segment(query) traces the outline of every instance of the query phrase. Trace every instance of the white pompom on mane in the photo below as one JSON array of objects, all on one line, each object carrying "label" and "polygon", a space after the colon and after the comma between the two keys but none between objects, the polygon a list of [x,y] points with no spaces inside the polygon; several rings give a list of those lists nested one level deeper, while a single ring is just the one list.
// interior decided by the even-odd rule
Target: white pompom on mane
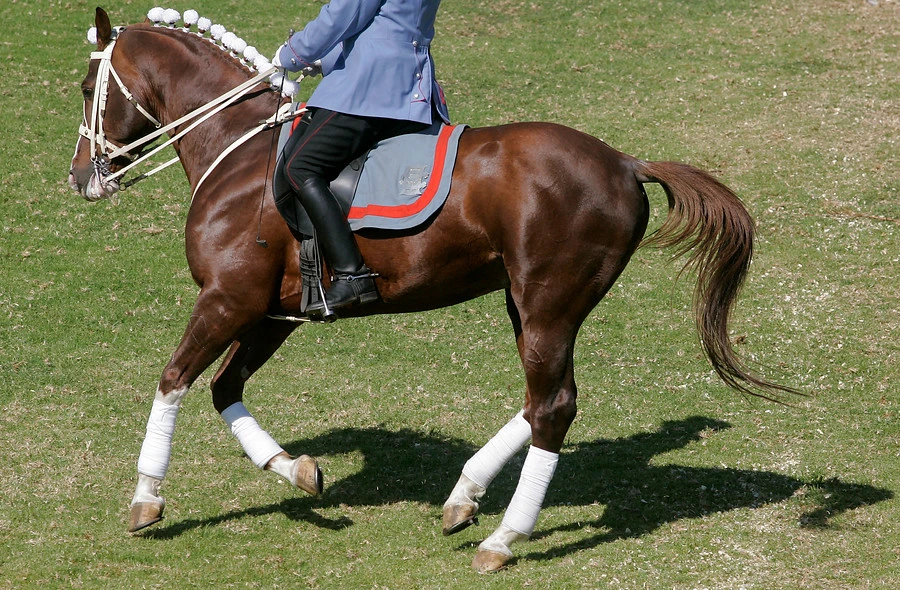
[{"label": "white pompom on mane", "polygon": [[[249,45],[247,41],[228,31],[225,26],[213,23],[211,19],[199,15],[198,11],[190,9],[183,13],[184,32],[190,32],[190,27],[196,25],[198,35],[203,38],[208,30],[210,37],[208,41],[230,51],[234,57],[242,59],[246,65],[260,72],[272,69],[272,63],[258,51],[256,47]],[[178,21],[182,19],[182,14],[174,9],[156,6],[148,11],[147,18],[157,26],[167,26],[172,29]],[[87,34],[87,40],[95,46],[98,42],[98,33],[96,27],[91,27]],[[288,93],[287,87],[297,87],[297,83],[285,78],[279,82],[284,92]],[[119,29],[113,31],[114,36]],[[295,88],[290,89],[295,92]]]},{"label": "white pompom on mane", "polygon": [[236,37],[233,41],[230,48],[238,55],[241,55],[248,45],[246,41],[240,37]]},{"label": "white pompom on mane", "polygon": [[212,24],[209,30],[212,37],[218,42],[227,31],[224,26],[220,24]]},{"label": "white pompom on mane", "polygon": [[233,33],[229,31],[223,34],[220,39],[221,45],[227,49],[231,49],[232,42],[238,37]]},{"label": "white pompom on mane", "polygon": [[163,16],[163,20],[167,25],[172,26],[181,18],[180,14],[176,9],[165,9]]},{"label": "white pompom on mane", "polygon": [[258,54],[253,63],[254,67],[259,71],[264,71],[270,69],[272,66],[271,62],[264,55]]},{"label": "white pompom on mane", "polygon": [[260,55],[257,49],[253,46],[248,45],[243,51],[243,57],[248,63],[253,64],[256,58]]},{"label": "white pompom on mane", "polygon": [[154,23],[158,23],[162,22],[165,10],[161,7],[155,7],[149,10],[146,17]]}]

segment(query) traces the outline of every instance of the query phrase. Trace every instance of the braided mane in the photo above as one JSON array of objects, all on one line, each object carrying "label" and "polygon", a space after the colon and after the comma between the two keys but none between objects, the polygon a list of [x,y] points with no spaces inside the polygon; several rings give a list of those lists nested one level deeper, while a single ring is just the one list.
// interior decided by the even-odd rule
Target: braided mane
[{"label": "braided mane", "polygon": [[[186,10],[183,17],[177,10],[169,8],[155,7],[148,12],[147,17],[154,27],[158,27],[181,31],[206,40],[233,58],[235,62],[251,70],[261,73],[272,68],[270,60],[261,54],[256,48],[234,33],[227,30],[225,26],[217,23],[206,17],[202,16],[195,10]],[[87,38],[92,44],[97,44],[97,34],[95,26],[88,30]]]}]

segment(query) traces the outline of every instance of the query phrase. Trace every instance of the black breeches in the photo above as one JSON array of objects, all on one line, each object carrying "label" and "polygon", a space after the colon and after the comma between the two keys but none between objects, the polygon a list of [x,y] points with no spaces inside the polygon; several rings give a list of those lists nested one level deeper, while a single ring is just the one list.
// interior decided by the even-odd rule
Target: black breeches
[{"label": "black breeches", "polygon": [[302,184],[310,178],[319,178],[329,183],[352,161],[370,149],[377,141],[398,135],[424,130],[428,125],[414,122],[382,118],[354,116],[319,108],[313,109],[303,117],[307,127],[291,153],[286,155],[285,170],[290,183],[296,192]]}]

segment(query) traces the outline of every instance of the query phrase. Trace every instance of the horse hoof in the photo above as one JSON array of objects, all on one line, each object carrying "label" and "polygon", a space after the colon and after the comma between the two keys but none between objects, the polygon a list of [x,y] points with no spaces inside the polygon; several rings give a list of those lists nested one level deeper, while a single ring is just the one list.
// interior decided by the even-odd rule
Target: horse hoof
[{"label": "horse hoof", "polygon": [[448,536],[459,532],[472,525],[478,525],[478,520],[475,515],[479,507],[471,504],[461,505],[445,505],[443,510],[442,529],[443,536]]},{"label": "horse hoof", "polygon": [[503,569],[511,559],[511,555],[489,550],[479,550],[474,559],[472,565],[473,569],[480,573],[491,573]]},{"label": "horse hoof", "polygon": [[315,497],[323,493],[323,478],[322,473],[315,459],[306,455],[302,455],[294,460],[294,473],[293,482],[295,486]]},{"label": "horse hoof", "polygon": [[165,504],[158,502],[137,502],[131,505],[130,518],[128,532],[132,533],[150,526],[162,520],[163,516],[163,512]]}]

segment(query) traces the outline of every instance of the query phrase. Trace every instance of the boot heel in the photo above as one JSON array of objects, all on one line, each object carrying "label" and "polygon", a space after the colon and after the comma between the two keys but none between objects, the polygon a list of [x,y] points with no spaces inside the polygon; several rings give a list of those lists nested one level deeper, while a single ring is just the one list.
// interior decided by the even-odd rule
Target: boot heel
[{"label": "boot heel", "polygon": [[359,303],[362,304],[372,303],[378,301],[379,297],[378,293],[373,291],[374,292],[368,292],[360,295],[359,299]]}]

